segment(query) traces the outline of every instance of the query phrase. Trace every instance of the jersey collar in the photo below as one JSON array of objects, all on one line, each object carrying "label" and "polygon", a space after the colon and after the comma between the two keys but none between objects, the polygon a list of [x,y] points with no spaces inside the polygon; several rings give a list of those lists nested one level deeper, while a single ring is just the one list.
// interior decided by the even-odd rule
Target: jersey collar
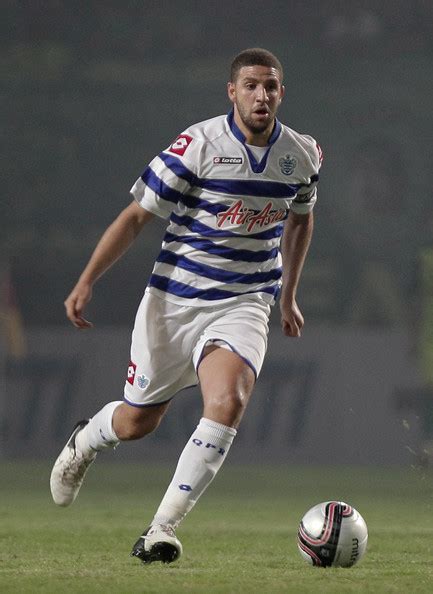
[{"label": "jersey collar", "polygon": [[246,144],[246,140],[245,136],[234,121],[234,108],[232,108],[227,117],[227,121],[231,131],[236,138],[243,144],[248,156],[251,168],[254,173],[262,173],[266,167],[268,156],[273,144],[276,142],[281,132],[282,126],[278,119],[275,119],[275,123],[273,131],[269,139],[268,144],[269,146],[262,159],[258,162],[253,154]]}]

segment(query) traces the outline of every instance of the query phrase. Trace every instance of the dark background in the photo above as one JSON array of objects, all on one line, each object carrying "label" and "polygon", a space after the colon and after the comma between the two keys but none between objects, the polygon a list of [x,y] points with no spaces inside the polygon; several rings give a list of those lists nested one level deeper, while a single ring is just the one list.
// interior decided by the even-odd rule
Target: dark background
[{"label": "dark background", "polygon": [[[316,232],[301,292],[306,317],[335,322],[390,325],[403,322],[415,287],[418,251],[431,236],[428,220],[432,215],[430,174],[433,139],[432,89],[433,3],[426,0],[401,1],[243,2],[79,1],[3,2],[7,17],[1,20],[2,55],[1,60],[3,139],[3,186],[0,215],[2,223],[0,255],[11,267],[21,309],[27,325],[64,324],[63,301],[104,228],[129,201],[128,190],[153,156],[168,145],[187,125],[228,111],[225,86],[232,57],[245,47],[264,46],[279,56],[285,68],[286,97],[279,118],[295,129],[318,138],[325,156],[316,215]],[[91,310],[99,323],[130,324],[160,242],[163,224],[146,228],[133,251],[100,284]]]}]

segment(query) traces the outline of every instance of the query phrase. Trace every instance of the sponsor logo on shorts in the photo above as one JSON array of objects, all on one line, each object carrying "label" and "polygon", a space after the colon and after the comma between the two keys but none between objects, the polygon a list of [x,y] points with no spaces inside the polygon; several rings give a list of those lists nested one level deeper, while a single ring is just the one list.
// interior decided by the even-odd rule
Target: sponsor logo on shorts
[{"label": "sponsor logo on shorts", "polygon": [[130,361],[127,372],[127,382],[133,385],[136,371],[136,364],[131,361]]},{"label": "sponsor logo on shorts", "polygon": [[138,386],[141,390],[145,390],[148,385],[149,385],[150,381],[144,374],[140,374],[142,375],[137,376],[137,382]]},{"label": "sponsor logo on shorts", "polygon": [[247,231],[251,232],[256,230],[256,227],[261,228],[265,227],[273,223],[281,221],[286,218],[286,209],[282,209],[272,210],[273,203],[269,201],[261,211],[245,207],[243,200],[239,200],[225,211],[217,214],[217,226],[222,228],[225,224],[238,225],[246,225]]},{"label": "sponsor logo on shorts", "polygon": [[217,156],[213,158],[213,163],[216,164],[221,165],[242,164],[243,162],[243,158],[241,157],[240,157]]},{"label": "sponsor logo on shorts", "polygon": [[180,156],[183,156],[193,139],[192,137],[186,134],[180,134],[172,144],[168,150],[171,152]]}]

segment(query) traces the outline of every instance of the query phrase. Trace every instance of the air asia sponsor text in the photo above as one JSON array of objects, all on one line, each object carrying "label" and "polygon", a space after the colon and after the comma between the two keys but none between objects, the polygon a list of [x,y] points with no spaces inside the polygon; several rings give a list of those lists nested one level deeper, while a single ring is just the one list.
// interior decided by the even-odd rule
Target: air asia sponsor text
[{"label": "air asia sponsor text", "polygon": [[241,225],[245,224],[249,233],[256,227],[262,228],[273,223],[281,221],[286,218],[286,209],[272,210],[272,202],[268,202],[261,211],[259,211],[245,207],[242,200],[239,200],[227,210],[218,214],[217,217],[218,222],[217,223],[218,227],[223,227],[224,224]]}]

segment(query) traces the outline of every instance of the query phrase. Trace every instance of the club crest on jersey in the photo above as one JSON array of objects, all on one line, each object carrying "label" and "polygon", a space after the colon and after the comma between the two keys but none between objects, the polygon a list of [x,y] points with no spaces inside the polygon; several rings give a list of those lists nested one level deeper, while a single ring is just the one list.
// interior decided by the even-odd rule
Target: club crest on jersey
[{"label": "club crest on jersey", "polygon": [[168,150],[176,155],[183,156],[193,139],[192,137],[186,134],[180,134],[176,139],[169,148]]},{"label": "club crest on jersey", "polygon": [[287,176],[292,174],[295,169],[297,165],[297,159],[289,154],[288,153],[285,157],[281,157],[279,160],[279,165],[282,173]]},{"label": "club crest on jersey", "polygon": [[213,162],[214,164],[223,165],[242,164],[243,162],[243,158],[241,157],[232,157],[222,156],[218,156],[213,158]]},{"label": "club crest on jersey", "polygon": [[223,212],[217,214],[217,226],[221,228],[226,224],[237,225],[245,225],[248,232],[254,231],[256,227],[261,228],[265,227],[273,223],[281,221],[286,218],[286,209],[282,209],[272,210],[272,202],[268,202],[261,211],[247,208],[242,200],[238,200],[237,202]]},{"label": "club crest on jersey", "polygon": [[127,373],[127,382],[133,385],[136,371],[136,364],[131,361],[129,362]]},{"label": "club crest on jersey", "polygon": [[149,385],[150,381],[144,374],[142,374],[137,377],[137,382],[138,386],[141,390],[145,390],[148,385]]}]

